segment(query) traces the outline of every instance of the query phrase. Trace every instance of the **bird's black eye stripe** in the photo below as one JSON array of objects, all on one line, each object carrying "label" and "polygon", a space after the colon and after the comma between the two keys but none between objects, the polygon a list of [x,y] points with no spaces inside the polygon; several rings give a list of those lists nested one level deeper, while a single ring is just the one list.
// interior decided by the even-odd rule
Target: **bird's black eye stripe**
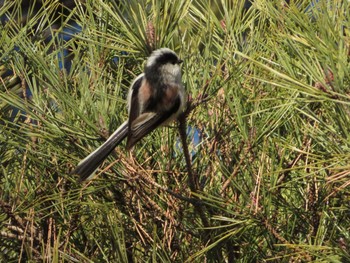
[{"label": "bird's black eye stripe", "polygon": [[178,58],[175,54],[171,53],[163,53],[162,55],[157,58],[157,63],[161,64],[165,64],[170,62],[170,63],[174,64],[178,63],[179,59]]},{"label": "bird's black eye stripe", "polygon": [[183,63],[183,60],[179,59],[178,59],[175,61],[170,62],[175,65],[175,64],[179,64]]}]

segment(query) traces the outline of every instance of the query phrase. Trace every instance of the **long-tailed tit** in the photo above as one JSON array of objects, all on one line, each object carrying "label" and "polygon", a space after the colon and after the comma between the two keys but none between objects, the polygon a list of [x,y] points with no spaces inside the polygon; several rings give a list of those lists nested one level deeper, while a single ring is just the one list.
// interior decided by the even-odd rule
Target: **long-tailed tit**
[{"label": "long-tailed tit", "polygon": [[80,175],[81,180],[90,180],[99,166],[123,139],[127,138],[126,148],[130,149],[145,136],[158,127],[167,123],[175,119],[184,109],[186,102],[186,97],[184,88],[181,81],[181,72],[180,65],[181,61],[175,52],[167,48],[162,48],[152,52],[148,59],[144,69],[144,73],[140,74],[133,82],[129,90],[127,102],[128,102],[128,110],[129,118],[98,148],[79,163],[72,173]]}]

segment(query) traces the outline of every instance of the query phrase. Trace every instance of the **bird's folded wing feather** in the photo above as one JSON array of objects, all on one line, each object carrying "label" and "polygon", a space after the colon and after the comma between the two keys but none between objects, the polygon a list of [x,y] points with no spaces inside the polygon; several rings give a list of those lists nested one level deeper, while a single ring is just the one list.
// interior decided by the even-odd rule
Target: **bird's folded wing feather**
[{"label": "bird's folded wing feather", "polygon": [[133,121],[129,125],[129,131],[127,141],[127,149],[130,149],[132,147],[140,140],[145,136],[162,124],[172,118],[172,117],[178,110],[180,106],[180,98],[178,97],[173,105],[169,110],[160,112],[161,113],[153,112],[145,112],[140,115]]}]

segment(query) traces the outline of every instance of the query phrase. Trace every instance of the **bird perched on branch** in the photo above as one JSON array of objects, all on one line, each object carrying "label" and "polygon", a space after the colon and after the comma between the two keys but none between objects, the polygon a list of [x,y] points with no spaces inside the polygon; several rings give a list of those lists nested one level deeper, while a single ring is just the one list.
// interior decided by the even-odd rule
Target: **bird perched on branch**
[{"label": "bird perched on branch", "polygon": [[182,61],[175,52],[167,48],[162,48],[152,52],[145,65],[144,72],[137,77],[133,82],[129,90],[127,102],[128,102],[128,120],[123,123],[103,144],[79,163],[72,173],[80,175],[81,180],[89,180],[93,177],[96,170],[114,149],[118,145],[127,137],[126,149],[131,148],[144,137],[158,127],[168,123],[176,118],[184,109],[186,102],[186,97],[184,88],[182,84],[180,65]]}]

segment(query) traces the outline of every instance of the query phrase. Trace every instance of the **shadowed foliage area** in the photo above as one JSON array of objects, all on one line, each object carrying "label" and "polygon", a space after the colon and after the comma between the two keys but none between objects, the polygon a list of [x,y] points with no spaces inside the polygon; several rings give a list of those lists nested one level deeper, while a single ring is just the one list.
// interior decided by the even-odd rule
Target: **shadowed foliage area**
[{"label": "shadowed foliage area", "polygon": [[[239,0],[203,1],[178,0],[174,1],[143,0],[115,1],[110,0],[82,1],[37,1],[1,0],[0,8],[0,262],[346,262],[350,261],[350,193],[349,189],[350,131],[350,42],[349,1],[277,1],[257,0],[252,2]],[[99,146],[127,119],[126,96],[132,80],[143,71],[145,60],[152,50],[161,47],[171,48],[185,61],[182,65],[183,81],[190,100],[186,124],[174,123],[156,130],[141,141],[130,153],[125,150],[125,143],[118,147],[99,169],[94,180],[84,183],[70,173],[79,161]],[[183,133],[187,130],[188,149],[181,144],[179,130]]]}]

